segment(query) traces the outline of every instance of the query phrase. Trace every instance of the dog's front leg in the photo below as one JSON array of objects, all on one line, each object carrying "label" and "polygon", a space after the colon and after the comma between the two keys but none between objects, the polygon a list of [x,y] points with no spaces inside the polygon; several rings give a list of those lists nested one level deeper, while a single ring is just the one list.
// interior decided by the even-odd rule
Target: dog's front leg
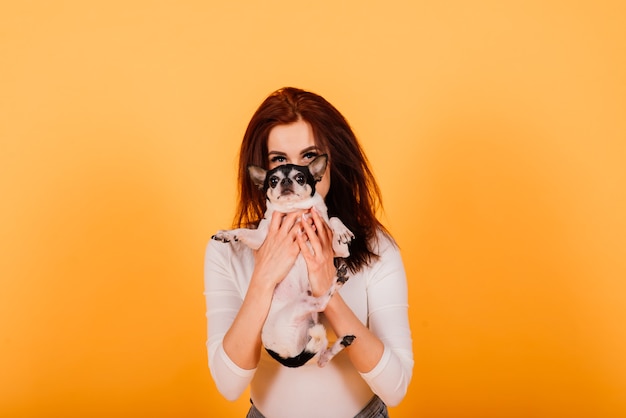
[{"label": "dog's front leg", "polygon": [[253,250],[257,250],[263,243],[267,234],[268,227],[268,223],[264,218],[260,223],[257,229],[248,229],[244,228],[229,230],[220,230],[211,238],[222,242],[240,241]]},{"label": "dog's front leg", "polygon": [[349,249],[348,245],[352,240],[354,238],[354,234],[350,231],[340,219],[336,217],[333,217],[329,219],[328,223],[333,232],[333,242],[332,246],[336,256],[344,258],[349,256]]},{"label": "dog's front leg", "polygon": [[265,232],[258,229],[254,230],[246,230],[245,234],[239,236],[238,239],[251,249],[256,250],[262,245],[264,241],[266,236]]},{"label": "dog's front leg", "polygon": [[232,230],[220,230],[215,233],[211,238],[214,240],[220,241],[225,243],[233,241],[239,241],[239,237],[241,234],[245,234],[245,229],[234,229]]}]

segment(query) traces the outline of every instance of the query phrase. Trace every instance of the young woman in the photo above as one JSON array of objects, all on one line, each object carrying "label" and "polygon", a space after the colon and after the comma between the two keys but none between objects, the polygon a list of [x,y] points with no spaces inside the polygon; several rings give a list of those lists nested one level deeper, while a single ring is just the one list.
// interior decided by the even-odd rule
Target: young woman
[{"label": "young woman", "polygon": [[310,211],[309,222],[301,222],[303,211],[286,214],[274,212],[266,239],[256,252],[241,243],[209,241],[205,259],[205,292],[207,305],[209,366],[218,391],[229,400],[236,400],[250,384],[252,406],[247,417],[339,417],[388,417],[386,405],[395,406],[403,399],[412,376],[413,360],[411,334],[409,326],[406,276],[399,251],[392,238],[375,216],[381,202],[380,192],[359,143],[344,117],[320,95],[294,88],[283,88],[271,94],[255,112],[244,135],[239,158],[239,199],[235,223],[237,227],[255,227],[264,215],[266,197],[249,179],[247,166],[253,164],[270,169],[282,164],[306,165],[318,155],[326,153],[329,157],[326,173],[316,187],[328,206],[329,216],[337,216],[356,235],[350,245],[350,256],[345,261],[349,268],[349,280],[331,299],[321,318],[331,341],[338,335],[355,335],[355,341],[321,369],[314,360],[299,368],[285,368],[262,349],[261,331],[270,307],[274,288],[286,275],[300,253],[305,258],[312,294],[319,295],[328,290],[337,276],[331,245],[332,232],[315,211]]}]

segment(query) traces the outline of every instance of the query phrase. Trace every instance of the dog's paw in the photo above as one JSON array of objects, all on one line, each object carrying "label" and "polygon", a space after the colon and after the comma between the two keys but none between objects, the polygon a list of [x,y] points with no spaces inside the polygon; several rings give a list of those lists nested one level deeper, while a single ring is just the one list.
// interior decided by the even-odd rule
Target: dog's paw
[{"label": "dog's paw", "polygon": [[340,286],[341,285],[345,284],[349,278],[347,275],[348,269],[347,265],[343,262],[336,268],[337,282]]},{"label": "dog's paw", "polygon": [[333,237],[335,241],[339,244],[348,244],[354,239],[354,235],[343,223],[339,222],[333,222]]},{"label": "dog's paw", "polygon": [[232,241],[238,241],[238,239],[237,235],[233,234],[229,231],[221,230],[211,237],[212,239],[225,243]]},{"label": "dog's paw", "polygon": [[338,218],[334,217],[329,219],[329,223],[333,232],[333,239],[334,243],[333,247],[336,248],[341,249],[340,251],[344,253],[348,251],[347,248],[348,244],[354,239],[354,235]]},{"label": "dog's paw", "polygon": [[349,244],[354,238],[354,234],[348,228],[348,227],[343,224],[339,218],[334,217],[329,219],[330,226],[333,231],[333,237],[338,244]]},{"label": "dog's paw", "polygon": [[343,347],[347,347],[351,345],[356,338],[356,336],[352,335],[347,335],[343,337],[340,343]]},{"label": "dog's paw", "polygon": [[350,230],[345,227],[344,228],[336,231],[334,231],[334,236],[337,241],[341,244],[348,244],[353,240],[355,236],[354,235]]}]

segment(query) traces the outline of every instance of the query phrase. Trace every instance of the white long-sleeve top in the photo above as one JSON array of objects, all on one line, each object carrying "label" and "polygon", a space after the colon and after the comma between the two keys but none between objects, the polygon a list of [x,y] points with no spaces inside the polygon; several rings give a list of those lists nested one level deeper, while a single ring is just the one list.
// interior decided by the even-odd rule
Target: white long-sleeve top
[{"label": "white long-sleeve top", "polygon": [[[287,368],[278,363],[263,350],[257,368],[250,370],[239,368],[223,350],[223,339],[243,302],[254,267],[253,251],[240,242],[223,243],[212,239],[208,244],[205,257],[205,292],[207,308],[208,336],[207,345],[210,371],[220,393],[229,400],[236,400],[250,384],[251,401],[268,418],[281,417],[342,418],[355,416],[376,393],[388,406],[395,406],[403,399],[412,376],[413,362],[411,333],[408,318],[408,301],[406,275],[399,250],[384,234],[379,233],[376,252],[380,257],[354,274],[348,273],[349,279],[338,292],[355,314],[384,343],[384,352],[378,364],[368,373],[360,373],[354,368],[344,350],[321,369],[315,359],[298,368]],[[336,337],[321,314],[321,320],[328,332],[331,343]]]}]

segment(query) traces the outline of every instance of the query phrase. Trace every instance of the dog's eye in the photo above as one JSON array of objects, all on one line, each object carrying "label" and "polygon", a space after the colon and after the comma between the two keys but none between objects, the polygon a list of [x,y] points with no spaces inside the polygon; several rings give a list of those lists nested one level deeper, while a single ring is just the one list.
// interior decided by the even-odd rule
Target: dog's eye
[{"label": "dog's eye", "polygon": [[271,176],[269,180],[269,183],[271,188],[275,188],[278,184],[279,182],[279,178],[276,176]]},{"label": "dog's eye", "polygon": [[297,174],[295,178],[296,182],[300,185],[304,185],[305,183],[305,178],[303,174]]}]

